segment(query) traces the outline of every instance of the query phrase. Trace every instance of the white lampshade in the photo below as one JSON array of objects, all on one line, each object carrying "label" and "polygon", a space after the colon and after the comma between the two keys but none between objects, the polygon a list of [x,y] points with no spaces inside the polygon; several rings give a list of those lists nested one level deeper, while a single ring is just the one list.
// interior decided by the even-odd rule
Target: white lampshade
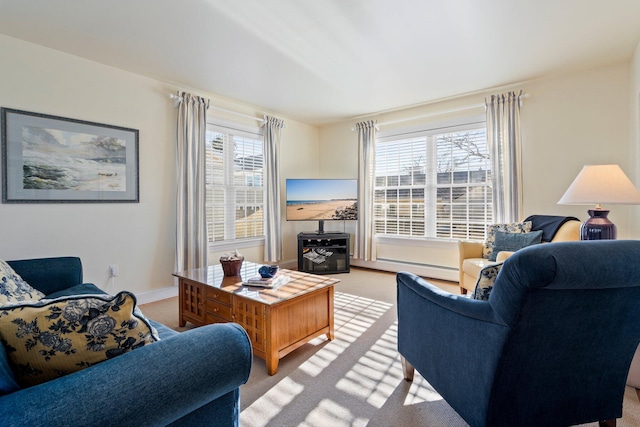
[{"label": "white lampshade", "polygon": [[563,195],[557,204],[576,205],[590,205],[595,204],[599,210],[601,204],[640,204],[640,193],[618,165],[612,164],[608,165],[585,165],[581,171]]}]

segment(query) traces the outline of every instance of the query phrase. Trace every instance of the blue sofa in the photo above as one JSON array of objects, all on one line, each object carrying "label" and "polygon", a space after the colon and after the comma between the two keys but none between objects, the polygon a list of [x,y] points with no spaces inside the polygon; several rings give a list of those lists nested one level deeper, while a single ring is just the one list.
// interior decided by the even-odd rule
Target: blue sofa
[{"label": "blue sofa", "polygon": [[[187,426],[235,426],[239,424],[240,386],[248,381],[252,360],[252,349],[246,332],[237,324],[216,324],[178,333],[157,322],[150,321],[157,330],[161,340],[90,367],[48,382],[4,394],[0,391],[0,424],[10,426],[93,426],[97,425],[148,426],[182,425]],[[75,257],[58,257],[7,262],[28,283],[45,294],[47,298],[67,295],[103,293],[98,287],[83,282],[81,260]],[[0,345],[0,385],[9,383],[5,351]]]},{"label": "blue sofa", "polygon": [[398,350],[402,357],[405,379],[412,380],[414,367],[470,426],[564,426],[621,418],[623,398],[629,367],[640,338],[640,241],[601,240],[553,243],[532,246],[518,251],[506,260],[496,279],[488,300],[476,300],[443,291],[417,276],[407,272],[397,274],[398,310]]}]

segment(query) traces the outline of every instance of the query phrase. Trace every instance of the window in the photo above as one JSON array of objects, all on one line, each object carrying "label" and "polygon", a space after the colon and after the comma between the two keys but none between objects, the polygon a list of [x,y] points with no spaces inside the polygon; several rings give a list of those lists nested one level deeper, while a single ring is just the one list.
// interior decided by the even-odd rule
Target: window
[{"label": "window", "polygon": [[260,134],[222,126],[209,124],[207,128],[206,139],[206,208],[209,243],[263,236],[264,189],[263,184],[263,141]]},{"label": "window", "polygon": [[484,121],[467,125],[436,129],[381,135],[376,142],[374,215],[376,235],[482,240],[487,226],[492,220],[491,179],[491,169],[486,140],[486,126]]}]

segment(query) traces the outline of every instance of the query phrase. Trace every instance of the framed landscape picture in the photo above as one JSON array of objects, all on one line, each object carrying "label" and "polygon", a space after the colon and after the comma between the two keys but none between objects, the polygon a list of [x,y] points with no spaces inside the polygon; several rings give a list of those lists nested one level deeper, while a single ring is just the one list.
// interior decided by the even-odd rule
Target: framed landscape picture
[{"label": "framed landscape picture", "polygon": [[5,108],[1,108],[2,170],[2,203],[110,203],[139,202],[139,163],[138,152],[139,130]]}]

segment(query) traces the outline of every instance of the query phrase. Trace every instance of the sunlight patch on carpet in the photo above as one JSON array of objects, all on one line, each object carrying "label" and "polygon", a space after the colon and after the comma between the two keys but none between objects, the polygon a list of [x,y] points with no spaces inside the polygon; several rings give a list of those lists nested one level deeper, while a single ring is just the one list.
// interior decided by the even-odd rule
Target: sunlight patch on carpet
[{"label": "sunlight patch on carpet", "polygon": [[310,427],[320,426],[343,427],[341,426],[349,427],[353,426],[354,427],[366,426],[369,420],[364,418],[356,418],[349,409],[329,399],[323,399],[315,409],[311,411],[301,426]]},{"label": "sunlight patch on carpet", "polygon": [[[268,425],[269,421],[277,415],[300,394],[304,391],[304,386],[295,382],[290,377],[286,377],[272,388],[256,402],[242,411],[242,416],[252,420],[252,426],[256,427]],[[259,410],[255,409],[259,406]]]},{"label": "sunlight patch on carpet", "polygon": [[299,369],[306,374],[312,377],[316,377],[326,368],[348,347],[349,343],[335,338],[333,342],[327,343],[325,347],[320,350],[312,356],[306,361],[300,365]]},{"label": "sunlight patch on carpet", "polygon": [[[299,369],[308,375],[316,377],[336,359],[349,345],[357,340],[381,316],[392,307],[392,304],[382,302],[371,299],[343,293],[336,292],[334,298],[334,320],[335,338],[300,366]],[[325,342],[325,337],[318,337],[309,343],[315,345]]]},{"label": "sunlight patch on carpet", "polygon": [[[376,323],[395,306],[389,303],[343,293],[336,293],[334,305],[335,313],[335,340],[328,342],[324,336],[312,340],[310,344],[319,347],[315,353],[299,365],[297,369],[242,411],[242,426],[261,427],[273,425],[294,425],[310,427],[338,426],[365,426],[374,421],[378,412],[390,402],[396,401],[408,406],[442,399],[418,373],[410,386],[404,380],[400,358],[397,349],[397,320],[382,324]],[[309,412],[297,419],[298,414],[288,414],[288,407],[295,405],[310,404]],[[323,395],[316,396],[314,382],[327,388]],[[355,361],[345,366],[339,356]],[[335,367],[340,371],[340,376],[335,376]],[[359,351],[353,355],[353,348],[357,346]],[[335,388],[331,390],[332,382]]]},{"label": "sunlight patch on carpet", "polygon": [[344,378],[340,380],[336,386],[339,390],[357,397],[378,409],[382,407],[395,390],[398,384],[403,378],[401,366],[396,344],[397,340],[397,324],[393,324],[357,362]]},{"label": "sunlight patch on carpet", "polygon": [[404,406],[414,405],[429,402],[444,400],[418,372],[415,372],[414,380],[411,384],[409,392],[404,401]]}]

